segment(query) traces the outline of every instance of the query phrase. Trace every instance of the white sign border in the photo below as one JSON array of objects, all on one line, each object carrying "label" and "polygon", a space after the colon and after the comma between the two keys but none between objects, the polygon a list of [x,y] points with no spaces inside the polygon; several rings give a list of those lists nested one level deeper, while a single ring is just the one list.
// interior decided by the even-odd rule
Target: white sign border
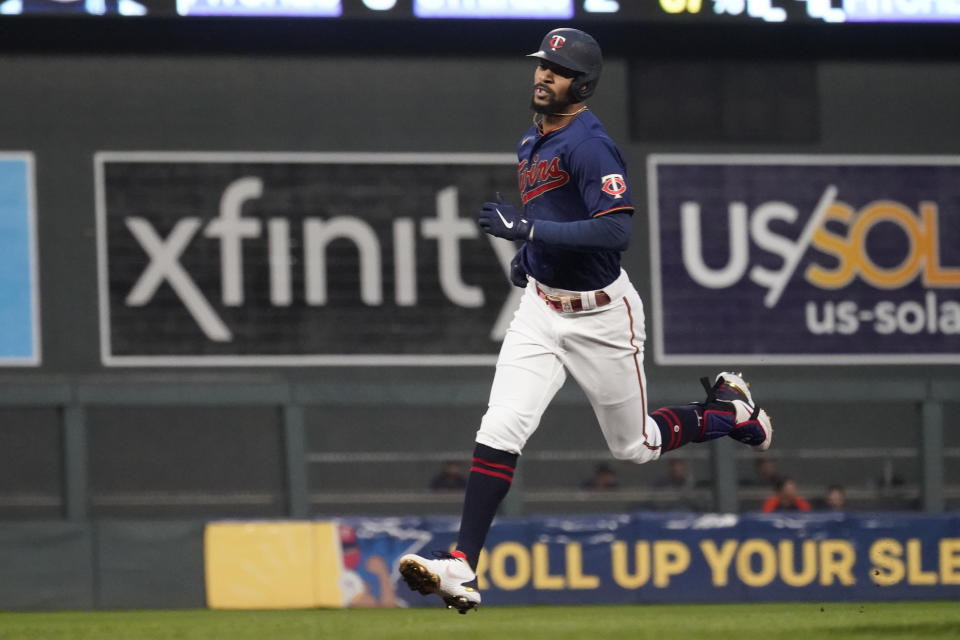
[{"label": "white sign border", "polygon": [[29,259],[31,331],[31,357],[0,357],[0,367],[39,367],[42,363],[42,345],[40,311],[40,299],[38,253],[38,236],[37,232],[35,158],[34,153],[29,151],[0,151],[0,160],[19,160],[24,162],[26,169],[27,222]]},{"label": "white sign border", "polygon": [[174,151],[96,151],[94,155],[95,195],[100,344],[101,363],[109,367],[273,367],[322,366],[493,366],[497,359],[497,354],[453,354],[449,355],[385,354],[351,355],[347,354],[263,355],[118,356],[112,353],[108,277],[105,180],[104,165],[109,162],[251,163],[275,163],[325,164],[340,163],[367,164],[463,164],[516,166],[516,155],[507,153],[382,152],[222,152]]},{"label": "white sign border", "polygon": [[657,166],[685,164],[730,165],[855,165],[960,166],[960,156],[935,155],[777,154],[735,154],[656,153],[647,155],[648,210],[653,308],[654,361],[660,365],[740,364],[759,365],[850,365],[877,364],[960,364],[960,354],[895,354],[891,353],[771,354],[742,353],[709,354],[665,353],[665,341],[663,329],[663,303],[662,274],[660,269],[659,220]]}]

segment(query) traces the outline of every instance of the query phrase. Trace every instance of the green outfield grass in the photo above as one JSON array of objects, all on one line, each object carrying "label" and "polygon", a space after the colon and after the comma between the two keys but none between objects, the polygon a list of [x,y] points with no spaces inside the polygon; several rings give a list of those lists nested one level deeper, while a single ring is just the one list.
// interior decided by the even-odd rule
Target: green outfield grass
[{"label": "green outfield grass", "polygon": [[549,607],[489,607],[464,615],[441,609],[234,612],[198,610],[180,611],[0,613],[0,638],[22,640],[217,640],[350,640],[517,639],[552,640],[569,639],[692,640],[804,639],[921,639],[960,638],[960,602],[903,602],[899,603],[812,603],[745,605],[661,605]]}]

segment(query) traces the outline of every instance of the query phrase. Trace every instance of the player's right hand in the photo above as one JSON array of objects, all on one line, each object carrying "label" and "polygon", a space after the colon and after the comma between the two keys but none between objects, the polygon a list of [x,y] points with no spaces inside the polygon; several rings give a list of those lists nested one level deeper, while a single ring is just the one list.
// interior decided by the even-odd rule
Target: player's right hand
[{"label": "player's right hand", "polygon": [[488,234],[510,240],[528,240],[532,229],[532,222],[523,217],[515,207],[503,201],[498,192],[497,196],[498,202],[485,202],[477,215],[477,221],[480,227]]}]

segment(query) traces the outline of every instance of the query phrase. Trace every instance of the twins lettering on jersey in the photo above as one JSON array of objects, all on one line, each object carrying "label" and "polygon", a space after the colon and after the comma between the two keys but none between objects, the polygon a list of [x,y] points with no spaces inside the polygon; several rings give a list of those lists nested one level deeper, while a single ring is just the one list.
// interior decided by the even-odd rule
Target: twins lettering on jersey
[{"label": "twins lettering on jersey", "polygon": [[549,191],[566,185],[570,179],[569,173],[560,168],[558,156],[548,160],[539,160],[539,156],[534,156],[531,162],[525,159],[518,165],[518,177],[519,187],[523,204]]},{"label": "twins lettering on jersey", "polygon": [[[540,160],[538,155],[533,157],[532,161],[525,160],[521,161],[518,167],[518,180],[523,204],[549,191],[566,185],[570,179],[569,173],[560,168],[558,156],[548,160]],[[601,190],[616,199],[621,199],[627,190],[626,180],[622,174],[608,174],[600,177]]]}]

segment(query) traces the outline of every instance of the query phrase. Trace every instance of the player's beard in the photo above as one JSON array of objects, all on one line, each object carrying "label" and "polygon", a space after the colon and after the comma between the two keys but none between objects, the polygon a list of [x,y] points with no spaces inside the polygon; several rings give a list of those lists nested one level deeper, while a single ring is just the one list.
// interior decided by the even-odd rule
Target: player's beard
[{"label": "player's beard", "polygon": [[538,103],[533,95],[531,98],[531,109],[537,113],[548,115],[551,114],[562,113],[571,103],[569,99],[557,97],[550,89],[547,89],[551,97],[546,103]]}]

